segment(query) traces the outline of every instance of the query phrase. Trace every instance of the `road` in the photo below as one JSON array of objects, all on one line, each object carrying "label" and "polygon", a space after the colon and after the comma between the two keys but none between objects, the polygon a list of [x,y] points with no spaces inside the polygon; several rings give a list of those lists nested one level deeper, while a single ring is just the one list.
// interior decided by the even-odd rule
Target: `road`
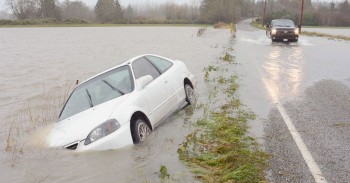
[{"label": "road", "polygon": [[270,156],[270,168],[267,173],[271,182],[350,182],[350,123],[350,41],[331,40],[323,38],[300,36],[299,43],[273,43],[265,36],[265,32],[254,28],[249,25],[250,20],[246,20],[237,25],[236,42],[234,48],[234,54],[239,65],[237,71],[240,78],[240,88],[239,93],[242,100],[258,117],[252,124],[251,134],[259,139]]}]

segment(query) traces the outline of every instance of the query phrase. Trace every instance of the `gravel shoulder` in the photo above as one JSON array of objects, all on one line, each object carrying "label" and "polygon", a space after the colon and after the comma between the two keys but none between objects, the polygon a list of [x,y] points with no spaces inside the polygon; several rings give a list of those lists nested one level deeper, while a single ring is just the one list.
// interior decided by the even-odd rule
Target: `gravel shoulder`
[{"label": "gravel shoulder", "polygon": [[[340,82],[332,80],[323,80],[306,89],[304,96],[301,100],[287,102],[284,106],[287,112],[297,129],[305,143],[328,182],[349,182],[350,178],[350,134],[348,133],[350,129],[350,88]],[[272,109],[265,124],[266,144],[267,151],[271,154],[271,158],[270,162],[271,166],[272,182],[314,182],[314,181],[293,140],[280,114],[276,109]]]}]

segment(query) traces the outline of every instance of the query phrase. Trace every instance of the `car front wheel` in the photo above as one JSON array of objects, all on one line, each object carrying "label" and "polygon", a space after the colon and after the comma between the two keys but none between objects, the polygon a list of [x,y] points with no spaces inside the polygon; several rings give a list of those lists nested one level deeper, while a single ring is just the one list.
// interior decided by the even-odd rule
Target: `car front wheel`
[{"label": "car front wheel", "polygon": [[145,137],[151,133],[151,132],[150,128],[146,122],[142,119],[140,118],[138,119],[137,119],[134,126],[133,127],[134,132],[133,135],[134,143],[137,144],[141,143],[142,142],[147,138]]},{"label": "car front wheel", "polygon": [[185,88],[186,97],[186,101],[191,105],[194,104],[196,99],[195,98],[195,94],[194,90],[189,84],[185,84],[184,88]]}]

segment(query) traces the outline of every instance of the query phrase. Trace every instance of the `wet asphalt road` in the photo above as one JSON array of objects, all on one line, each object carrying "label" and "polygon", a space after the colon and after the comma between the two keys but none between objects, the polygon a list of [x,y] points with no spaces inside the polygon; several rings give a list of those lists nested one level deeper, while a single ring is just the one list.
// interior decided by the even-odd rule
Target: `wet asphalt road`
[{"label": "wet asphalt road", "polygon": [[280,111],[276,107],[276,103],[285,110],[311,155],[320,169],[327,182],[350,182],[350,60],[350,42],[321,38],[300,36],[299,43],[273,43],[265,36],[265,32],[254,28],[249,25],[249,19],[237,25],[238,30],[234,53],[239,64],[237,71],[240,78],[240,88],[239,92],[243,102],[254,112],[258,115],[258,119],[251,123],[252,128],[251,133],[263,143],[266,150],[270,155],[270,168],[268,172],[271,182],[316,182],[290,132]]}]

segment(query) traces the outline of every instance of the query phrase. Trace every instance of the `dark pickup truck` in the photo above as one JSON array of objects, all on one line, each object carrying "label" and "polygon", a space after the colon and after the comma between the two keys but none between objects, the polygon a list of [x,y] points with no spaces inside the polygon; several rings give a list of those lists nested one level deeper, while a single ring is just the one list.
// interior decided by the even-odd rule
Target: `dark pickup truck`
[{"label": "dark pickup truck", "polygon": [[270,39],[271,37],[272,42],[281,41],[285,41],[289,42],[289,41],[293,42],[297,42],[299,37],[299,31],[292,20],[286,19],[274,19],[276,20],[272,20],[267,29],[266,34]]}]

